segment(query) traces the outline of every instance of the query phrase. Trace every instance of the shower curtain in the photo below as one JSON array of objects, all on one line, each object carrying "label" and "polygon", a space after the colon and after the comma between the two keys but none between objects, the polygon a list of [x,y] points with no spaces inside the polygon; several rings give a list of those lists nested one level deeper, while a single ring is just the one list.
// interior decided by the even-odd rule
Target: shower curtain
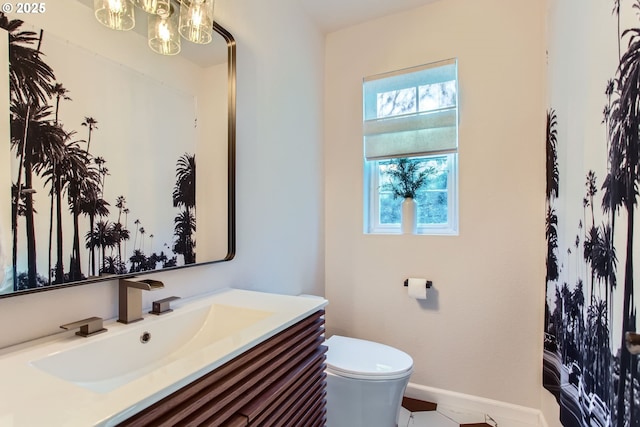
[{"label": "shower curtain", "polygon": [[546,224],[547,257],[543,380],[545,387],[554,394],[560,407],[560,418],[563,426],[640,426],[640,393],[638,357],[630,354],[624,344],[624,332],[638,330],[636,293],[640,292],[638,197],[640,179],[640,0],[549,0],[547,49],[548,101],[546,143],[547,147]]}]

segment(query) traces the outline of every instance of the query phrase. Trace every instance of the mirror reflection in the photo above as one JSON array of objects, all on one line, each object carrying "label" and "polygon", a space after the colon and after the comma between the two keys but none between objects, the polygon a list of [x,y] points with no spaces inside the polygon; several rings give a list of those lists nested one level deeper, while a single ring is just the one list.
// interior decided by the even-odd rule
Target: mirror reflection
[{"label": "mirror reflection", "polygon": [[[0,197],[7,201],[0,210],[0,296],[4,296],[160,270],[231,259],[234,251],[233,203],[234,96],[235,92],[234,45],[230,34],[216,24],[213,43],[204,46],[185,43],[179,56],[161,56],[148,48],[143,11],[137,11],[136,31],[111,31],[94,20],[91,1],[67,2],[40,15],[0,15],[0,93],[7,102],[0,102],[0,137],[8,142],[0,153]],[[78,24],[68,29],[69,20]]]}]

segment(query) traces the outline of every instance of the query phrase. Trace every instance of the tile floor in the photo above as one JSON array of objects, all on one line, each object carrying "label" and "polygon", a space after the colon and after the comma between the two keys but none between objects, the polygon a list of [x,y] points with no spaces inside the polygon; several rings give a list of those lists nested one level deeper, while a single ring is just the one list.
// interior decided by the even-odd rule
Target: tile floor
[{"label": "tile floor", "polygon": [[474,427],[497,427],[497,423],[489,416],[485,414],[459,410],[442,405],[437,405],[412,399],[405,398],[403,402],[403,406],[400,411],[398,427],[459,427],[463,426]]}]

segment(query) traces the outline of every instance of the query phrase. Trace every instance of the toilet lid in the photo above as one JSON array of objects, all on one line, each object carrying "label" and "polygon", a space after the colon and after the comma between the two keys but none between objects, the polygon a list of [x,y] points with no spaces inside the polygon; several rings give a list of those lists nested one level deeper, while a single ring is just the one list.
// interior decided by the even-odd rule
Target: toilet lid
[{"label": "toilet lid", "polygon": [[409,355],[395,348],[382,344],[364,340],[334,335],[325,342],[328,347],[326,363],[329,371],[339,375],[352,378],[378,380],[403,378],[411,374],[413,366],[413,360]]}]

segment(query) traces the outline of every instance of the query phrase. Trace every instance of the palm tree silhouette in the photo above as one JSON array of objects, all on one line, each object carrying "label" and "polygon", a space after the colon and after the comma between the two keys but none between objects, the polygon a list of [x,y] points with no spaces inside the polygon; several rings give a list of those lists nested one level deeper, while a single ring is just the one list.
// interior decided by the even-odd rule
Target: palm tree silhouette
[{"label": "palm tree silhouette", "polygon": [[136,233],[134,237],[134,252],[136,249],[137,237],[139,230],[140,220],[138,219],[137,218],[134,222],[134,223],[136,226]]},{"label": "palm tree silhouette", "polygon": [[88,127],[87,149],[86,150],[88,154],[89,152],[90,146],[92,133],[94,129],[98,129],[97,124],[98,122],[94,118],[85,116],[85,117],[84,121],[80,124],[83,126]]},{"label": "palm tree silhouette", "polygon": [[102,273],[109,274],[122,274],[127,272],[122,272],[121,264],[119,260],[112,256],[107,256],[104,261],[103,266]]},{"label": "palm tree silhouette", "polygon": [[546,121],[546,203],[547,211],[545,225],[545,235],[547,243],[546,272],[546,283],[557,280],[559,276],[559,271],[557,254],[558,242],[558,231],[557,233],[558,219],[556,213],[553,207],[553,198],[558,197],[559,187],[559,173],[557,159],[557,119],[555,110],[551,109],[547,112]]},{"label": "palm tree silhouette", "polygon": [[[616,277],[617,259],[616,250],[612,243],[612,231],[610,225],[602,223],[595,235],[597,238],[593,245],[592,254],[594,270],[597,280],[605,282],[605,289],[609,291],[609,285],[613,289],[616,285]],[[609,292],[606,292],[607,299]]]},{"label": "palm tree silhouette", "polygon": [[608,327],[607,304],[601,300],[589,305],[587,314],[588,334],[590,338],[590,351],[589,351],[594,379],[593,386],[597,394],[602,397],[604,401],[608,401],[611,376],[609,372],[610,360],[609,330]]},{"label": "palm tree silhouette", "polygon": [[618,57],[620,60],[621,56],[621,48],[620,43],[621,45],[620,26],[620,0],[614,0],[614,7],[612,11],[616,16],[617,18],[617,31],[618,37],[617,35],[618,47]]},{"label": "palm tree silhouette", "polygon": [[[125,223],[123,229],[127,230],[127,234],[126,239],[122,239],[124,240],[124,252],[126,255],[127,251],[127,242],[130,238],[130,233],[128,230],[128,215],[130,211],[128,208],[124,208],[122,212],[125,214]],[[122,254],[120,254],[120,259],[123,263]]]},{"label": "palm tree silhouette", "polygon": [[596,193],[597,193],[596,178],[595,172],[593,170],[589,170],[587,174],[586,179],[585,185],[587,189],[586,197],[588,198],[589,202],[589,206],[591,207],[592,219],[592,227],[595,226],[594,210],[594,206],[593,199]]},{"label": "palm tree silhouette", "polygon": [[126,204],[126,200],[124,196],[122,195],[121,195],[116,198],[116,203],[115,205],[117,209],[118,207],[118,218],[117,223],[121,223],[121,215]]},{"label": "palm tree silhouette", "polygon": [[[97,183],[90,181],[88,181],[80,200],[80,212],[88,216],[90,225],[89,230],[94,230],[94,222],[96,216],[103,217],[109,215],[109,211],[108,207],[110,204],[100,196],[100,191]],[[96,246],[87,246],[90,251],[90,270],[92,275],[96,275],[95,262],[95,250]]]},{"label": "palm tree silhouette", "polygon": [[595,299],[594,286],[595,278],[594,255],[594,251],[597,244],[600,239],[600,230],[596,227],[591,227],[587,233],[585,239],[583,247],[583,256],[585,261],[590,267],[591,272],[590,293],[590,301],[593,303]]},{"label": "palm tree silhouette", "polygon": [[37,275],[36,254],[36,243],[33,200],[33,173],[39,174],[51,163],[52,159],[61,158],[66,135],[63,130],[50,120],[51,110],[49,106],[39,106],[31,107],[15,99],[11,106],[11,145],[19,154],[21,167],[20,172],[24,171],[24,187],[22,187],[19,172],[18,184],[18,192],[26,192],[25,203],[25,213],[27,244],[28,270],[28,282],[30,286],[36,286]]},{"label": "palm tree silhouette", "polygon": [[106,175],[110,175],[109,170],[108,168],[104,166],[106,164],[106,160],[104,158],[100,157],[96,157],[94,161],[98,168],[98,172],[99,172],[101,178],[100,183],[101,181],[101,194],[104,194],[105,183]]},{"label": "palm tree silhouette", "polygon": [[[585,238],[584,253],[584,257],[587,262],[591,264],[591,281],[590,283],[591,301],[594,301],[594,270],[592,262],[593,257],[590,252],[593,248],[593,244],[597,239],[597,230],[595,226],[594,206],[593,199],[597,192],[595,171],[589,170],[586,176],[586,180],[585,184],[586,188],[586,194],[583,200],[583,205],[586,200],[586,207],[591,207],[592,223],[587,236]],[[587,239],[591,239],[588,242]]]},{"label": "palm tree silhouette", "polygon": [[144,264],[146,259],[145,257],[140,250],[136,249],[135,249],[132,256],[129,259],[131,263],[130,272],[137,272],[142,271],[142,267]]},{"label": "palm tree silhouette", "polygon": [[[52,281],[52,259],[53,237],[54,210],[56,195],[56,171],[58,159],[52,158],[50,161],[49,170],[45,172],[49,175],[49,177],[46,182],[50,185],[50,211],[48,253],[48,284],[50,285]],[[59,121],[60,100],[72,100],[67,94],[69,91],[60,83],[55,83],[52,88],[52,95],[56,97],[55,112],[55,125],[62,127]]]},{"label": "palm tree silhouette", "polygon": [[562,361],[566,363],[569,349],[569,326],[568,321],[570,317],[571,307],[571,292],[569,289],[568,284],[564,282],[560,291],[562,303],[562,327],[563,337],[562,341],[564,344],[562,347]]},{"label": "palm tree silhouette", "polygon": [[546,282],[557,280],[559,276],[558,260],[557,257],[556,252],[558,245],[558,233],[557,231],[558,219],[554,209],[550,205],[547,209],[546,222],[547,255],[547,264]]},{"label": "palm tree silhouette", "polygon": [[11,96],[24,103],[31,104],[46,103],[51,93],[52,83],[56,78],[51,67],[42,60],[39,49],[42,37],[31,31],[19,31],[24,22],[20,20],[9,20],[4,13],[0,13],[0,27],[8,31],[9,69],[9,80]]},{"label": "palm tree silhouette", "polygon": [[55,169],[49,172],[53,175],[53,179],[55,183],[56,211],[56,259],[54,279],[54,283],[59,284],[65,282],[64,271],[63,246],[62,212],[63,208],[62,197],[65,192],[67,192],[70,183],[74,182],[75,176],[83,176],[88,173],[87,166],[87,154],[85,150],[81,148],[78,141],[70,141],[71,134],[67,134],[67,139],[64,146],[63,156],[57,164]]},{"label": "palm tree silhouette", "polygon": [[574,290],[572,294],[572,301],[575,308],[577,312],[576,317],[578,318],[577,325],[577,329],[576,333],[577,335],[576,342],[581,353],[583,349],[584,345],[584,308],[585,302],[583,281],[579,279]]},{"label": "palm tree silhouette", "polygon": [[145,231],[144,227],[140,227],[139,231],[141,236],[141,239],[140,248],[139,248],[142,253],[144,253],[144,235],[146,231]]},{"label": "palm tree silhouette", "polygon": [[194,216],[186,210],[183,210],[174,218],[174,235],[176,236],[176,240],[174,243],[173,252],[184,255],[184,260],[185,264],[190,264],[195,262],[195,255],[193,251],[195,243],[192,241],[191,236],[195,229],[196,225]]},{"label": "palm tree silhouette", "polygon": [[70,92],[60,83],[55,82],[51,89],[51,95],[55,97],[56,101],[55,108],[55,123],[59,125],[59,109],[61,100],[73,100],[66,94]]},{"label": "palm tree silhouette", "polygon": [[114,234],[114,224],[107,221],[100,220],[96,224],[94,231],[91,235],[98,241],[98,245],[101,249],[101,262],[102,266],[99,272],[105,272],[106,268],[105,260],[106,258],[106,248],[112,248],[116,245],[116,240]]},{"label": "palm tree silhouette", "polygon": [[557,160],[557,118],[555,110],[551,109],[547,112],[546,127],[546,199],[549,201],[553,197],[557,198],[559,191],[559,172]]},{"label": "palm tree silhouette", "polygon": [[182,208],[183,212],[176,217],[174,221],[174,233],[177,239],[175,247],[180,251],[173,249],[177,253],[184,255],[185,264],[195,263],[195,243],[193,240],[193,234],[195,231],[195,216],[192,211],[195,209],[196,199],[196,169],[195,156],[185,153],[177,160],[176,179],[176,183],[173,192],[173,206]]},{"label": "palm tree silhouette", "polygon": [[[121,245],[124,240],[126,245],[126,241],[130,239],[130,233],[121,223],[116,223],[114,226],[113,234],[116,241],[117,248],[118,252],[118,260],[122,263],[122,254]],[[125,252],[126,254],[126,246],[125,245]],[[126,268],[124,272],[122,273],[126,272]]]},{"label": "palm tree silhouette", "polygon": [[[83,170],[69,170],[67,190],[69,208],[73,217],[73,227],[74,231],[69,278],[70,281],[76,281],[82,279],[80,256],[79,215],[83,212],[83,198],[96,191],[100,184],[100,176],[96,168],[90,162],[86,162]],[[85,150],[85,160],[89,158]]]}]

